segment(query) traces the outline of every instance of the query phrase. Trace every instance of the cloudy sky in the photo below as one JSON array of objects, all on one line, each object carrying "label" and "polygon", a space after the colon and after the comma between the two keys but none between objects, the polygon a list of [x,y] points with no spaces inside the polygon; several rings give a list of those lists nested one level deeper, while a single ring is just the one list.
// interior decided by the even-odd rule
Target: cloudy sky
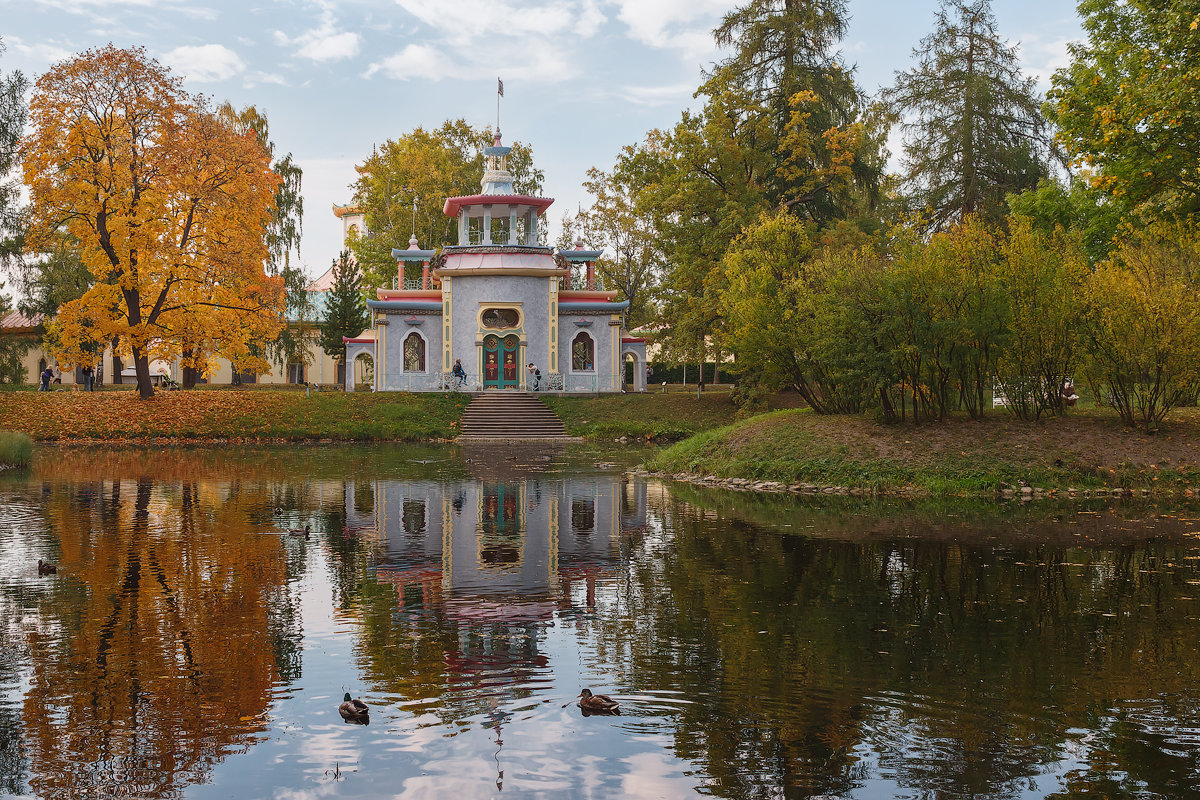
[{"label": "cloudy sky", "polygon": [[[302,259],[311,274],[322,273],[340,247],[340,226],[330,211],[331,204],[349,202],[354,165],[370,153],[373,145],[419,126],[436,127],[445,119],[461,117],[479,128],[495,122],[495,78],[505,79],[500,124],[506,139],[528,142],[546,175],[545,194],[558,199],[549,212],[553,221],[589,200],[580,185],[589,166],[609,167],[621,146],[640,140],[648,129],[672,125],[692,100],[703,69],[719,57],[709,34],[733,0],[329,0],[0,0],[0,36],[8,49],[0,58],[0,70],[20,69],[33,79],[57,61],[96,45],[141,46],[183,78],[189,90],[240,106],[254,104],[267,113],[278,149],[292,152],[304,170],[305,217]],[[931,29],[938,0],[849,0],[851,27],[842,49],[865,90],[873,93],[911,63],[912,50]],[[1025,69],[1045,89],[1052,71],[1065,63],[1067,43],[1082,36],[1073,0],[993,0],[1001,34],[1019,46]]]}]

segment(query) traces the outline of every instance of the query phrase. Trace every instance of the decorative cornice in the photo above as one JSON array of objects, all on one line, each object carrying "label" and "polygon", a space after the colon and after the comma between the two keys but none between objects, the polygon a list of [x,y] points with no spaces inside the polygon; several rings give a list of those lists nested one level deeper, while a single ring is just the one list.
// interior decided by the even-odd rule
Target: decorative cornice
[{"label": "decorative cornice", "polygon": [[553,255],[553,248],[540,246],[518,245],[494,245],[449,245],[442,248],[443,257],[460,254],[511,253],[546,255]]}]

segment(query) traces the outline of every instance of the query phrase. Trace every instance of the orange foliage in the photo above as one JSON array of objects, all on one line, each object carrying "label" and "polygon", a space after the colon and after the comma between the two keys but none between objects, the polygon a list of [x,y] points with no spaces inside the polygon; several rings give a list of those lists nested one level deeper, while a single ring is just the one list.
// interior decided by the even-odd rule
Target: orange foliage
[{"label": "orange foliage", "polygon": [[204,99],[185,95],[179,81],[140,49],[121,50],[109,44],[57,65],[39,78],[30,105],[31,134],[24,140],[24,174],[31,193],[30,247],[49,247],[63,228],[78,240],[82,259],[96,283],[81,299],[65,304],[50,327],[50,342],[61,364],[94,363],[96,352],[115,340],[118,352],[132,352],[143,398],[151,395],[147,361],[197,353],[189,367],[216,354],[231,359],[238,368],[266,369],[262,359],[251,354],[250,344],[274,337],[282,327],[284,292],[281,280],[265,275],[265,230],[273,208],[277,176],[270,170],[270,156],[251,131],[240,131],[207,109]]}]

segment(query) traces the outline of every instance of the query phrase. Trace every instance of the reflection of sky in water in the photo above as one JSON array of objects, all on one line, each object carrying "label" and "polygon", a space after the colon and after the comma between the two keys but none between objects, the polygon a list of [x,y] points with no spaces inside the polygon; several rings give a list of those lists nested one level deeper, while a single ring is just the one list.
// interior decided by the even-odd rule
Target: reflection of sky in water
[{"label": "reflection of sky in water", "polygon": [[[325,552],[309,545],[309,560],[299,586],[304,633],[303,677],[279,696],[272,710],[273,736],[255,747],[254,759],[229,758],[215,768],[211,783],[189,789],[191,797],[252,796],[318,798],[349,792],[398,798],[508,796],[661,797],[691,793],[697,783],[693,767],[666,754],[645,752],[671,745],[668,735],[645,735],[636,716],[583,719],[573,701],[581,686],[611,687],[613,678],[571,617],[593,603],[612,604],[622,524],[645,527],[645,487],[628,490],[619,478],[604,476],[579,482],[529,481],[443,483],[372,481],[373,513],[349,507],[347,525],[374,545],[372,571],[377,579],[398,588],[397,629],[417,621],[416,635],[427,634],[433,613],[441,624],[459,629],[446,653],[445,687],[468,705],[487,707],[447,722],[436,700],[412,700],[365,685],[353,664],[360,626],[356,614],[336,610],[334,577]],[[346,726],[334,711],[344,690],[361,697],[372,707],[370,726]],[[404,578],[429,581],[432,574],[438,596],[415,610],[404,607]],[[498,565],[486,563],[488,538],[519,534],[520,563],[501,552]],[[479,649],[496,636],[518,646],[503,653]],[[561,508],[574,518],[550,520]],[[520,523],[505,529],[505,499],[510,522]]]},{"label": "reflection of sky in water", "polygon": [[[168,561],[179,542],[212,580],[236,586],[240,569],[274,584],[200,596],[240,611],[262,649],[299,641],[298,668],[287,668],[211,751],[196,783],[179,779],[178,797],[674,797],[694,795],[867,798],[926,797],[1040,798],[1048,795],[1183,796],[1200,788],[1200,654],[1197,549],[1187,534],[1195,514],[1170,515],[1060,512],[1050,525],[995,509],[953,515],[907,508],[896,514],[674,489],[585,468],[570,476],[535,453],[515,465],[502,457],[442,463],[413,480],[356,468],[349,478],[280,480],[276,470],[236,480],[185,463],[145,494],[144,533],[129,537],[137,485],[125,481],[120,508],[102,509],[113,485],[94,486],[75,475],[0,488],[0,712],[20,726],[31,693],[48,692],[31,662],[31,630],[66,641],[113,597],[100,560],[111,559],[116,582],[124,556],[103,549],[114,541]],[[583,686],[621,697],[624,716],[583,718],[572,701]],[[372,705],[370,726],[345,725],[335,709],[346,691]],[[63,561],[58,579],[40,579],[27,568],[40,556]],[[151,592],[142,615],[146,637],[164,607]],[[174,705],[148,709],[187,716],[197,713],[187,693]],[[310,541],[279,534],[309,522],[315,529]],[[194,519],[180,509],[193,480]]]}]

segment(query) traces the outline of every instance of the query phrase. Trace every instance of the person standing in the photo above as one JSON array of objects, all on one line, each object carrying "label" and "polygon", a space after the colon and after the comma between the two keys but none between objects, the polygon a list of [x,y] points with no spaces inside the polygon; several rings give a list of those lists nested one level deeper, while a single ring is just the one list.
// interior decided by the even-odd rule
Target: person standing
[{"label": "person standing", "polygon": [[45,370],[41,374],[41,385],[38,391],[50,391],[50,383],[53,376],[51,368],[48,365]]},{"label": "person standing", "polygon": [[533,391],[538,391],[540,388],[541,373],[539,368],[532,362],[530,362],[527,367],[530,377]]},{"label": "person standing", "polygon": [[460,388],[466,383],[466,373],[461,363],[461,359],[456,359],[452,369],[452,375],[454,380],[455,390]]}]

